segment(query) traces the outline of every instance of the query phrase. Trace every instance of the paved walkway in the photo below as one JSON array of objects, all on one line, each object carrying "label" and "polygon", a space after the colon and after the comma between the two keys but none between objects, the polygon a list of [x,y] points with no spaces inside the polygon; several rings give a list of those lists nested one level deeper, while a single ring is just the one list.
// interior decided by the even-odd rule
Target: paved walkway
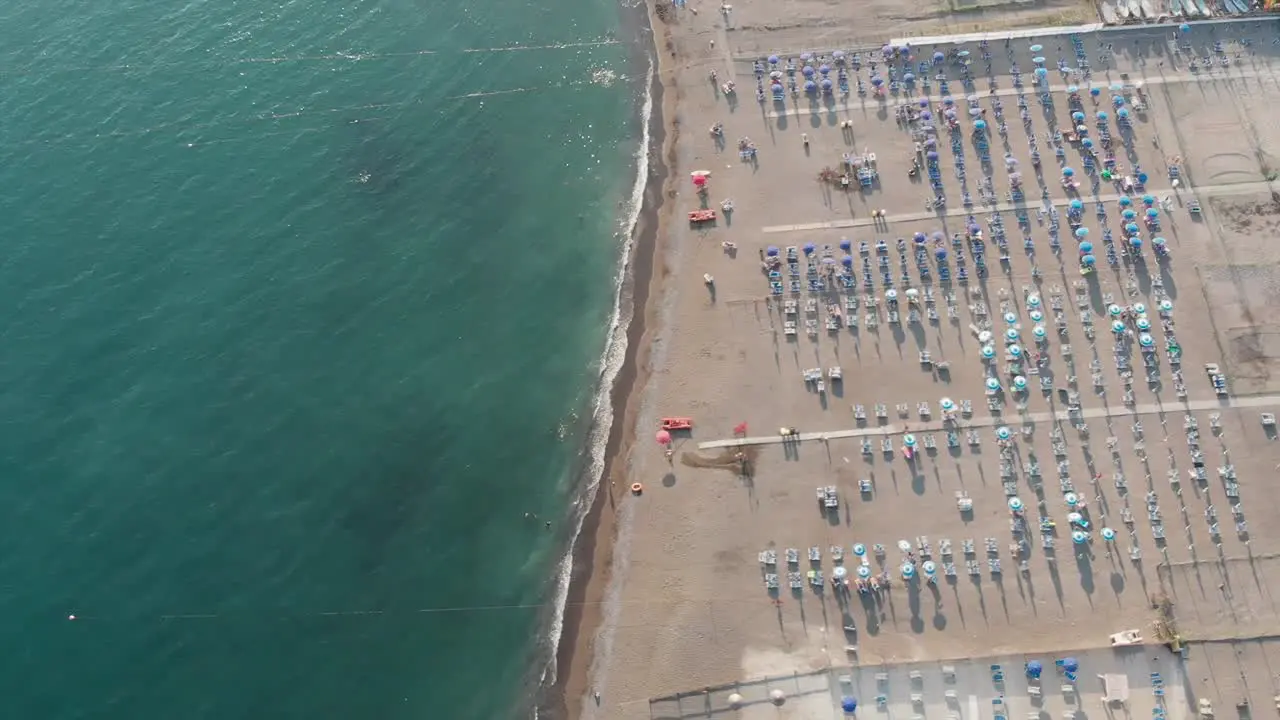
[{"label": "paved walkway", "polygon": [[[940,217],[939,212],[922,212],[915,213],[902,213],[885,218],[845,219],[823,222],[768,226],[761,227],[762,234],[773,234],[875,226],[879,223],[914,222],[934,220]],[[1178,189],[1178,193],[1202,193],[1215,196],[1261,192],[1280,191],[1280,181],[1272,182],[1260,181],[1230,184],[1199,186],[1184,185]],[[940,215],[946,217],[981,217],[997,211],[1011,212],[1020,208],[1008,202],[998,202],[992,205],[976,205],[971,209],[960,207],[950,207]],[[1081,196],[1086,205],[1086,217],[1092,215],[1091,203],[1118,201],[1122,194],[1105,194],[1096,198]],[[1045,207],[1037,198],[1030,197],[1022,207],[1030,211]],[[1175,191],[1171,187],[1155,188],[1148,186],[1148,192],[1159,197]],[[1051,198],[1052,205],[1065,208],[1072,198]]]},{"label": "paved walkway", "polygon": [[[1120,407],[1084,409],[1081,413],[1084,419],[1150,415],[1165,412],[1175,412],[1272,407],[1280,407],[1280,395],[1265,395],[1223,400],[1203,400],[1180,403],[1138,405],[1133,408]],[[902,434],[907,431],[903,424],[893,423],[888,425],[822,432],[799,433],[799,441],[825,441],[838,439],[889,436]],[[1055,419],[1067,422],[1070,418],[1067,410],[1054,413],[1030,413],[1024,416],[1011,413],[1004,419],[985,417],[969,419],[956,425],[957,429],[981,428],[1002,425],[1018,426],[1027,421],[1044,422]],[[796,442],[795,436],[774,435],[716,440],[698,443],[698,450]],[[946,423],[940,420],[909,423],[911,433],[946,430]]]}]

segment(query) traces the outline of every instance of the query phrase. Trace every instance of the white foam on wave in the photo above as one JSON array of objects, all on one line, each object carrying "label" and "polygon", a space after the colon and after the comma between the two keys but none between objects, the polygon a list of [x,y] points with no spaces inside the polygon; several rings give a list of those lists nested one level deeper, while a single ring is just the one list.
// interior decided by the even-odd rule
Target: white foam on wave
[{"label": "white foam on wave", "polygon": [[590,430],[587,445],[589,460],[585,476],[590,479],[579,495],[574,531],[568,548],[559,565],[555,595],[555,612],[547,638],[553,651],[551,658],[541,677],[540,686],[546,687],[556,681],[556,653],[562,636],[564,616],[572,571],[574,550],[586,515],[594,503],[604,467],[607,444],[614,418],[612,399],[613,386],[625,359],[628,346],[627,334],[634,315],[634,308],[627,295],[627,280],[630,272],[635,229],[643,207],[643,200],[649,175],[650,123],[653,107],[652,89],[654,66],[651,58],[645,79],[641,119],[642,133],[636,153],[636,173],[625,216],[620,221],[619,235],[625,238],[616,271],[614,303],[607,340],[602,355]]}]

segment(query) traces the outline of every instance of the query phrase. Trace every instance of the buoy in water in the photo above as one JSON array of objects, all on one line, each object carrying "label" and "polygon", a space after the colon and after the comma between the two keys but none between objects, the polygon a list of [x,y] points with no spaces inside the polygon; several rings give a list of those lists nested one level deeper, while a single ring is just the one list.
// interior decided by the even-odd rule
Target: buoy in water
[{"label": "buoy in water", "polygon": [[630,489],[633,495],[641,495],[643,491],[643,487],[642,484],[637,482],[632,484]]}]

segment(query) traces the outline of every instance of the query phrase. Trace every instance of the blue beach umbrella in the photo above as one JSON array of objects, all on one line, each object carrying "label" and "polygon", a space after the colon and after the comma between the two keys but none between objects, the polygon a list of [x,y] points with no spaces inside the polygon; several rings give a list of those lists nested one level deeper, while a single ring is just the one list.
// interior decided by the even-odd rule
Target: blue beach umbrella
[{"label": "blue beach umbrella", "polygon": [[940,260],[947,258],[947,250],[944,248],[935,248],[935,257]]},{"label": "blue beach umbrella", "polygon": [[1119,118],[1125,119],[1129,118],[1130,114],[1129,110],[1126,108],[1122,108],[1118,110],[1117,114]]},{"label": "blue beach umbrella", "polygon": [[1078,199],[1072,199],[1069,203],[1069,207],[1073,210],[1079,210],[1083,209],[1083,202]]},{"label": "blue beach umbrella", "polygon": [[807,65],[803,67],[802,72],[805,77],[812,77],[815,72],[814,68]]},{"label": "blue beach umbrella", "polygon": [[821,82],[821,87],[825,90],[831,90],[833,86],[832,80],[825,78]]},{"label": "blue beach umbrella", "polygon": [[1064,167],[1062,170],[1062,175],[1067,178],[1074,176],[1075,172],[1073,168],[1069,167]]},{"label": "blue beach umbrella", "polygon": [[1141,248],[1143,241],[1139,236],[1135,235],[1130,238],[1130,245],[1135,249]]},{"label": "blue beach umbrella", "polygon": [[1130,223],[1125,226],[1125,230],[1131,234],[1135,234],[1139,232],[1139,226],[1133,223]]},{"label": "blue beach umbrella", "polygon": [[1082,141],[1082,146],[1087,149],[1092,149],[1094,145],[1093,139],[1088,138],[1084,138]]},{"label": "blue beach umbrella", "polygon": [[939,157],[937,151],[931,151],[926,154],[926,159],[929,161],[937,161]]},{"label": "blue beach umbrella", "polygon": [[1119,95],[1115,95],[1112,99],[1113,105],[1116,107],[1122,107],[1125,103],[1125,99]]},{"label": "blue beach umbrella", "polygon": [[1146,212],[1147,218],[1153,219],[1158,217],[1159,213],[1157,209],[1153,208],[1149,208]]},{"label": "blue beach umbrella", "polygon": [[844,255],[841,260],[842,264],[847,268],[853,266],[853,258],[849,255]]},{"label": "blue beach umbrella", "polygon": [[1082,264],[1087,267],[1093,267],[1096,263],[1096,259],[1094,255],[1084,255],[1081,259]]},{"label": "blue beach umbrella", "polygon": [[856,699],[850,696],[844,696],[841,701],[841,707],[843,712],[847,714],[852,714],[856,712],[857,707],[857,703]]},{"label": "blue beach umbrella", "polygon": [[924,109],[929,107],[929,101],[925,98],[921,98],[918,103],[920,108]]},{"label": "blue beach umbrella", "polygon": [[1075,233],[1076,238],[1082,239],[1088,236],[1089,232],[1088,228],[1082,227],[1076,230]]},{"label": "blue beach umbrella", "polygon": [[915,75],[912,73],[905,73],[903,76],[903,81],[906,83],[912,83],[915,79]]},{"label": "blue beach umbrella", "polygon": [[951,96],[947,96],[943,98],[943,104],[948,107],[954,106],[954,100]]},{"label": "blue beach umbrella", "polygon": [[1132,205],[1132,200],[1128,197],[1122,197],[1118,200],[1121,207],[1128,207]]},{"label": "blue beach umbrella", "polygon": [[926,242],[927,236],[922,232],[916,232],[913,237],[913,241],[917,244],[921,244]]},{"label": "blue beach umbrella", "polygon": [[871,79],[872,86],[878,87],[882,86],[884,81],[881,77],[877,76]]},{"label": "blue beach umbrella", "polygon": [[1142,201],[1145,206],[1149,207],[1153,206],[1156,201],[1155,195],[1147,194],[1142,195]]},{"label": "blue beach umbrella", "polygon": [[1093,246],[1091,242],[1085,241],[1086,242],[1081,242],[1078,249],[1083,254],[1090,254],[1093,250]]},{"label": "blue beach umbrella", "polygon": [[981,131],[986,129],[987,125],[985,121],[981,120],[977,120],[974,124],[975,129]]},{"label": "blue beach umbrella", "polygon": [[806,62],[812,58],[812,54],[808,52],[802,52],[799,57],[801,61]]},{"label": "blue beach umbrella", "polygon": [[1084,113],[1080,111],[1077,111],[1072,113],[1072,118],[1076,123],[1083,122],[1086,118]]},{"label": "blue beach umbrella", "polygon": [[1137,177],[1139,182],[1144,184],[1148,181],[1148,177],[1147,173],[1143,172],[1138,172]]},{"label": "blue beach umbrella", "polygon": [[768,58],[768,62],[771,64],[778,64],[780,59],[777,55],[770,55]]},{"label": "blue beach umbrella", "polygon": [[1039,44],[1034,44],[1029,47],[1031,52],[1035,53],[1039,53],[1043,50],[1043,46]]},{"label": "blue beach umbrella", "polygon": [[806,81],[804,88],[806,92],[813,92],[817,90],[817,84],[812,81]]},{"label": "blue beach umbrella", "polygon": [[807,255],[811,254],[816,251],[816,245],[811,242],[807,243],[803,246],[803,252]]},{"label": "blue beach umbrella", "polygon": [[1094,87],[1089,90],[1090,95],[1094,97],[1098,97],[1101,93],[1101,88]]},{"label": "blue beach umbrella", "polygon": [[1187,33],[1191,31],[1191,27],[1190,24],[1184,23],[1179,26],[1180,32]]},{"label": "blue beach umbrella", "polygon": [[1032,660],[1026,664],[1026,671],[1028,676],[1032,678],[1038,678],[1041,676],[1043,669],[1041,662],[1036,660]]},{"label": "blue beach umbrella", "polygon": [[1123,219],[1128,220],[1133,220],[1136,216],[1136,212],[1131,209],[1125,209],[1122,214]]},{"label": "blue beach umbrella", "polygon": [[1047,59],[1041,56],[1037,56],[1033,58],[1033,63],[1039,65],[1043,65]]},{"label": "blue beach umbrella", "polygon": [[971,117],[976,117],[981,116],[982,112],[981,108],[976,107],[972,107],[968,110]]},{"label": "blue beach umbrella", "polygon": [[1108,120],[1110,115],[1105,111],[1099,111],[1096,115],[1097,119],[1104,122]]},{"label": "blue beach umbrella", "polygon": [[1070,85],[1067,89],[1068,93],[1073,95],[1077,94],[1079,90],[1078,86],[1074,85]]},{"label": "blue beach umbrella", "polygon": [[1035,69],[1035,75],[1039,78],[1043,78],[1047,76],[1047,70],[1042,67]]},{"label": "blue beach umbrella", "polygon": [[935,64],[940,64],[944,62],[946,57],[944,53],[939,51],[934,53],[932,57]]},{"label": "blue beach umbrella", "polygon": [[1079,664],[1076,658],[1072,657],[1064,658],[1063,667],[1067,672],[1076,672],[1079,668]]},{"label": "blue beach umbrella", "polygon": [[1085,532],[1077,530],[1072,533],[1072,539],[1075,544],[1084,544],[1088,541],[1088,536]]},{"label": "blue beach umbrella", "polygon": [[820,74],[825,75],[829,74],[831,68],[828,65],[824,64],[818,67]]},{"label": "blue beach umbrella", "polygon": [[834,50],[832,53],[833,58],[840,59],[845,57],[845,52],[841,50]]},{"label": "blue beach umbrella", "polygon": [[958,57],[962,58],[966,58],[971,55],[970,51],[966,50],[962,50],[957,53]]},{"label": "blue beach umbrella", "polygon": [[771,85],[771,89],[774,94],[783,92],[783,86],[779,83],[775,83]]},{"label": "blue beach umbrella", "polygon": [[[1162,247],[1166,245],[1167,241],[1164,237],[1155,237],[1152,241],[1153,245]],[[1168,301],[1162,301],[1161,308],[1164,309],[1164,304]],[[1168,310],[1172,308],[1172,305],[1170,302]]]},{"label": "blue beach umbrella", "polygon": [[771,245],[767,247],[766,254],[770,257],[775,257],[779,255],[779,248]]},{"label": "blue beach umbrella", "polygon": [[933,116],[931,112],[927,110],[921,111],[920,118],[926,122],[932,120]]},{"label": "blue beach umbrella", "polygon": [[843,250],[847,252],[851,250],[852,246],[852,242],[846,238],[842,238],[839,242],[839,247]]}]

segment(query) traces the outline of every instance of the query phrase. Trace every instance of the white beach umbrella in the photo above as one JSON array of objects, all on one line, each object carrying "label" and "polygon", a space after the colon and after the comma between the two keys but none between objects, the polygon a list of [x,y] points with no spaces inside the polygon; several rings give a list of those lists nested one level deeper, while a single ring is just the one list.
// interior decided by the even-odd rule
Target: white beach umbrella
[{"label": "white beach umbrella", "polygon": [[897,545],[900,551],[906,553],[911,551],[912,547],[909,541],[902,539],[904,540],[899,540]]}]

